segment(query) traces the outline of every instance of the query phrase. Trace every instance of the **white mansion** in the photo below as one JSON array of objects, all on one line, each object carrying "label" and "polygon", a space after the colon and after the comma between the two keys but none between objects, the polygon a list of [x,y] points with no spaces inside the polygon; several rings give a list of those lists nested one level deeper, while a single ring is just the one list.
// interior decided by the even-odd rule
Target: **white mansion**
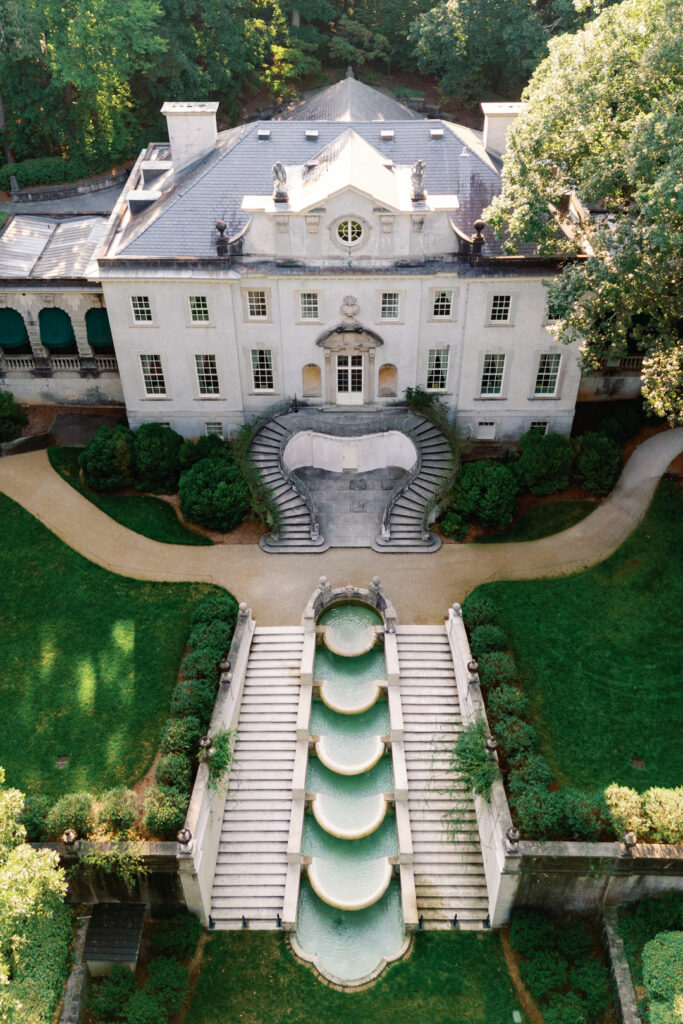
[{"label": "white mansion", "polygon": [[[484,135],[453,123],[423,118],[350,77],[270,121],[254,121],[217,134],[216,103],[166,103],[169,143],[152,143],[141,153],[109,219],[82,216],[65,220],[14,215],[0,238],[0,385],[23,401],[100,405],[124,402],[131,427],[147,421],[166,422],[185,436],[223,432],[281,400],[295,398],[321,407],[378,408],[400,402],[405,388],[419,386],[444,398],[465,431],[480,439],[515,438],[532,426],[570,433],[577,398],[606,391],[594,378],[582,381],[576,350],[556,343],[549,325],[544,282],[560,270],[561,260],[505,255],[479,217],[499,188],[506,131],[520,104],[484,104]],[[625,398],[635,388],[617,366],[606,394]]]}]

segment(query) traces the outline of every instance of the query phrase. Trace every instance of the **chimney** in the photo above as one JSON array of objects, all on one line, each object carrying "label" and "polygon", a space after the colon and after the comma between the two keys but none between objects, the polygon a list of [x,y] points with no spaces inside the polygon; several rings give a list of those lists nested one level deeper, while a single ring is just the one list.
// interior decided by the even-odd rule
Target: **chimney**
[{"label": "chimney", "polygon": [[218,107],[218,102],[165,102],[160,112],[166,117],[173,169],[177,173],[212,152],[215,147],[217,137],[216,114]]},{"label": "chimney", "polygon": [[506,140],[508,130],[525,105],[520,102],[501,102],[497,103],[481,103],[481,107],[484,114],[484,126],[483,143],[486,150],[498,157],[502,157],[506,149]]}]

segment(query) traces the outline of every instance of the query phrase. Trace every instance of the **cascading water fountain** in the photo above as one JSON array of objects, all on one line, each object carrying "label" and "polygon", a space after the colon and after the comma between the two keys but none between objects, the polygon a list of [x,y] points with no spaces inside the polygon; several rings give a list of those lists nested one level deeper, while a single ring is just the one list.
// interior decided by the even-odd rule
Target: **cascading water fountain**
[{"label": "cascading water fountain", "polygon": [[391,727],[387,694],[387,673],[383,643],[384,625],[381,615],[364,603],[348,601],[331,605],[319,616],[313,675],[319,695],[310,708],[309,733],[311,747],[305,789],[311,812],[304,817],[301,850],[306,874],[301,883],[296,930],[296,951],[315,962],[322,972],[340,982],[355,983],[377,972],[384,962],[396,958],[407,947],[399,882],[394,873],[400,856],[394,804],[395,789],[389,745]]}]

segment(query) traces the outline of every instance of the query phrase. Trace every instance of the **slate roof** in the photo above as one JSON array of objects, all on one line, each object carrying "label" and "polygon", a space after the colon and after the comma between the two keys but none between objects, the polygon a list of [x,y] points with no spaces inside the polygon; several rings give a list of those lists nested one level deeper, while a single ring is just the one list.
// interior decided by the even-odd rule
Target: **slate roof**
[{"label": "slate roof", "polygon": [[410,110],[394,99],[373,88],[366,85],[354,78],[348,77],[333,85],[322,89],[300,102],[288,108],[278,115],[277,120],[337,122],[394,121],[422,119],[422,115]]},{"label": "slate roof", "polygon": [[106,230],[107,219],[102,217],[83,217],[60,221],[27,215],[15,215],[0,236],[0,278],[69,279],[83,277]]},{"label": "slate roof", "polygon": [[[228,224],[227,235],[236,235],[246,224],[250,215],[241,209],[244,194],[268,196],[272,191],[272,165],[279,160],[286,166],[301,165],[316,158],[349,128],[347,122],[304,122],[294,120],[253,122],[220,134],[215,151],[176,179],[171,171],[155,181],[154,187],[163,193],[154,204],[132,217],[112,252],[100,254],[136,258],[215,258],[215,222],[221,218]],[[411,167],[419,158],[426,162],[425,187],[432,195],[457,195],[460,206],[453,214],[454,224],[469,236],[473,231],[473,223],[500,189],[500,163],[484,150],[480,133],[440,120],[412,120],[355,122],[352,129],[384,158]],[[485,255],[498,255],[501,249],[488,232]],[[395,134],[391,141],[381,141],[380,131],[391,127]],[[432,139],[431,129],[444,128],[443,139]],[[318,131],[316,140],[306,139],[306,128]],[[271,132],[267,139],[259,139],[259,130]]]}]

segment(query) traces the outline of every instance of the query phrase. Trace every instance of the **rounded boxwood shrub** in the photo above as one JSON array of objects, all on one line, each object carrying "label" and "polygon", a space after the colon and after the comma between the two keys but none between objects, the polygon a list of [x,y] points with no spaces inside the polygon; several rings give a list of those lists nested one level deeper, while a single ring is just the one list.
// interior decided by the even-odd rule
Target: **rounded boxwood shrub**
[{"label": "rounded boxwood shrub", "polygon": [[482,686],[510,685],[517,680],[517,669],[512,655],[507,652],[493,651],[482,655],[478,660],[480,682]]},{"label": "rounded boxwood shrub", "polygon": [[187,680],[200,680],[215,683],[218,675],[218,663],[222,655],[209,647],[202,646],[186,655],[182,662],[181,670],[183,678]]},{"label": "rounded boxwood shrub", "polygon": [[515,950],[523,956],[528,958],[532,957],[537,953],[553,947],[556,924],[552,916],[533,909],[514,909],[510,925],[510,941]]},{"label": "rounded boxwood shrub", "polygon": [[543,1010],[543,1016],[544,1024],[586,1024],[595,1019],[592,1009],[582,997],[575,993],[570,992],[565,994],[553,993]]},{"label": "rounded boxwood shrub", "polygon": [[217,662],[229,651],[233,628],[230,623],[219,620],[214,620],[207,623],[199,623],[192,628],[188,640],[191,647],[195,650],[211,651],[215,653]]},{"label": "rounded boxwood shrub", "polygon": [[479,626],[495,622],[498,612],[497,607],[492,599],[476,591],[466,597],[462,605],[462,615],[464,623],[469,630]]},{"label": "rounded boxwood shrub", "polygon": [[485,526],[500,529],[510,524],[516,515],[518,487],[514,473],[504,464],[482,460],[465,464],[461,469],[455,481],[451,511],[468,520],[476,519]]},{"label": "rounded boxwood shrub", "polygon": [[120,425],[113,428],[101,427],[89,441],[79,456],[78,463],[83,472],[84,482],[95,491],[109,492],[131,487],[134,481],[134,463],[133,434],[128,428]]},{"label": "rounded boxwood shrub", "polygon": [[101,800],[101,805],[97,815],[98,823],[114,833],[126,832],[133,827],[137,819],[138,809],[138,801],[136,793],[132,790],[123,788],[115,788],[105,793]]},{"label": "rounded boxwood shrub", "polygon": [[192,755],[197,752],[199,740],[203,733],[202,723],[194,716],[189,716],[182,718],[170,718],[165,725],[159,748],[162,754],[178,753]]},{"label": "rounded boxwood shrub", "polygon": [[467,524],[460,514],[451,510],[445,515],[440,524],[443,535],[450,538],[460,541],[464,540],[468,530]]},{"label": "rounded boxwood shrub", "polygon": [[179,753],[169,753],[161,757],[157,763],[155,770],[155,781],[158,785],[183,792],[188,791],[192,775],[192,764],[189,757],[185,754]]},{"label": "rounded boxwood shrub", "polygon": [[187,794],[162,786],[154,785],[149,788],[144,801],[145,827],[151,836],[162,838],[174,838],[179,829],[183,828],[189,800]]},{"label": "rounded boxwood shrub", "polygon": [[[581,920],[563,920],[562,927],[555,932],[555,946],[561,955],[572,961],[586,962],[593,952],[594,944],[593,937],[586,923]],[[591,962],[599,965],[599,961],[591,961]]]},{"label": "rounded boxwood shrub", "polygon": [[616,838],[620,839],[625,831],[632,831],[638,836],[642,836],[647,824],[643,808],[643,800],[641,794],[628,787],[611,784],[605,791],[605,797],[608,816],[613,828]]},{"label": "rounded boxwood shrub", "polygon": [[201,922],[197,916],[187,911],[183,911],[166,920],[159,922],[154,928],[152,941],[156,950],[163,955],[186,959],[194,954],[202,931]]},{"label": "rounded boxwood shrub", "polygon": [[[550,768],[545,758],[538,754],[530,754],[517,760],[508,775],[508,787],[512,797],[516,798],[530,787],[539,787],[546,790],[551,780]],[[495,689],[491,694],[500,692]]]},{"label": "rounded boxwood shrub", "polygon": [[652,787],[643,794],[643,809],[650,835],[657,842],[677,844],[683,843],[683,786],[669,789],[658,787]]},{"label": "rounded boxwood shrub", "polygon": [[79,838],[85,839],[91,835],[94,826],[93,805],[93,795],[86,792],[78,792],[62,796],[52,807],[48,813],[46,821],[46,829],[49,836],[56,840],[60,839],[62,834],[68,829],[74,829]]},{"label": "rounded boxwood shrub", "polygon": [[504,631],[498,626],[492,624],[476,626],[472,631],[470,637],[470,648],[475,658],[478,659],[484,654],[494,651],[502,651],[508,648],[508,640]]},{"label": "rounded boxwood shrub", "polygon": [[581,841],[596,841],[603,832],[607,816],[607,810],[603,793],[600,789],[593,792],[586,792],[569,787],[560,790],[558,794],[562,810],[562,819],[561,826],[563,837]]},{"label": "rounded boxwood shrub", "polygon": [[140,426],[134,434],[134,445],[136,485],[139,490],[163,494],[177,491],[180,471],[179,453],[183,438],[169,427],[156,423],[147,423]]},{"label": "rounded boxwood shrub", "polygon": [[47,815],[52,805],[52,801],[46,796],[39,794],[26,794],[24,802],[24,807],[19,820],[25,826],[28,842],[44,842],[47,838],[47,828],[46,821]]},{"label": "rounded boxwood shrub", "polygon": [[137,990],[124,1006],[122,1018],[125,1024],[164,1024],[168,1016],[157,996],[148,990]]},{"label": "rounded boxwood shrub", "polygon": [[645,944],[642,955],[643,979],[650,999],[669,1003],[677,996],[683,995],[683,931],[672,931],[670,932],[661,932]]},{"label": "rounded boxwood shrub", "polygon": [[202,680],[185,680],[175,686],[171,699],[171,714],[175,716],[190,717],[195,717],[203,724],[209,721],[214,707],[216,695],[216,687],[215,683]]},{"label": "rounded boxwood shrub", "polygon": [[[571,967],[569,978],[572,990],[583,995],[591,1009],[592,1015],[596,1016],[609,1006],[611,1001],[610,983],[608,971],[600,961],[588,958],[583,962]],[[585,956],[590,953],[590,945],[588,949],[583,955]]]},{"label": "rounded boxwood shrub", "polygon": [[218,620],[227,624],[232,631],[236,622],[239,608],[236,599],[230,594],[226,592],[219,594],[210,594],[203,598],[195,607],[192,613],[191,620],[192,626],[212,623]]},{"label": "rounded boxwood shrub", "polygon": [[87,1010],[101,1020],[121,1019],[126,1004],[137,989],[134,973],[127,968],[120,965],[114,965],[108,976],[88,991]]},{"label": "rounded boxwood shrub", "polygon": [[537,732],[530,724],[515,716],[509,716],[501,719],[497,723],[495,732],[496,738],[505,751],[508,759],[515,759],[521,755],[526,756],[535,748],[537,741]]},{"label": "rounded boxwood shrub", "polygon": [[554,989],[562,987],[566,980],[568,969],[568,962],[552,949],[543,949],[535,952],[531,958],[522,960],[520,964],[520,974],[524,983],[536,999],[542,998]]},{"label": "rounded boxwood shrub", "polygon": [[20,436],[22,427],[28,422],[28,418],[27,414],[23,412],[15,402],[12,394],[8,392],[0,392],[0,443],[8,442],[15,439]]},{"label": "rounded boxwood shrub", "polygon": [[210,529],[226,532],[233,529],[241,523],[249,511],[249,490],[236,464],[230,459],[205,458],[183,473],[179,485],[179,495],[182,514],[189,520]]},{"label": "rounded boxwood shrub", "polygon": [[187,968],[176,959],[160,956],[150,961],[147,988],[155,997],[168,1015],[173,1015],[178,1012],[189,994],[189,974]]},{"label": "rounded boxwood shrub", "polygon": [[515,797],[515,820],[521,832],[527,837],[538,840],[548,839],[561,834],[563,818],[562,798],[558,792],[551,792],[545,786],[537,785],[530,785]]},{"label": "rounded boxwood shrub", "polygon": [[204,458],[231,458],[230,452],[223,439],[215,435],[201,435],[195,440],[187,439],[183,441],[179,451],[179,462],[181,472],[189,468]]},{"label": "rounded boxwood shrub", "polygon": [[532,493],[538,495],[552,494],[565,489],[569,486],[571,469],[573,460],[573,448],[569,439],[557,433],[541,434],[536,431],[529,431],[520,437],[520,456],[516,466],[516,471],[520,481]]},{"label": "rounded boxwood shrub", "polygon": [[528,709],[529,702],[522,690],[515,686],[503,685],[492,690],[487,701],[487,708],[489,715],[495,719],[499,719],[509,716],[524,716]]},{"label": "rounded boxwood shrub", "polygon": [[621,449],[617,443],[604,433],[588,433],[576,440],[576,455],[574,473],[576,481],[588,491],[597,494],[604,494],[611,490],[616,482],[623,464],[623,457]]}]

